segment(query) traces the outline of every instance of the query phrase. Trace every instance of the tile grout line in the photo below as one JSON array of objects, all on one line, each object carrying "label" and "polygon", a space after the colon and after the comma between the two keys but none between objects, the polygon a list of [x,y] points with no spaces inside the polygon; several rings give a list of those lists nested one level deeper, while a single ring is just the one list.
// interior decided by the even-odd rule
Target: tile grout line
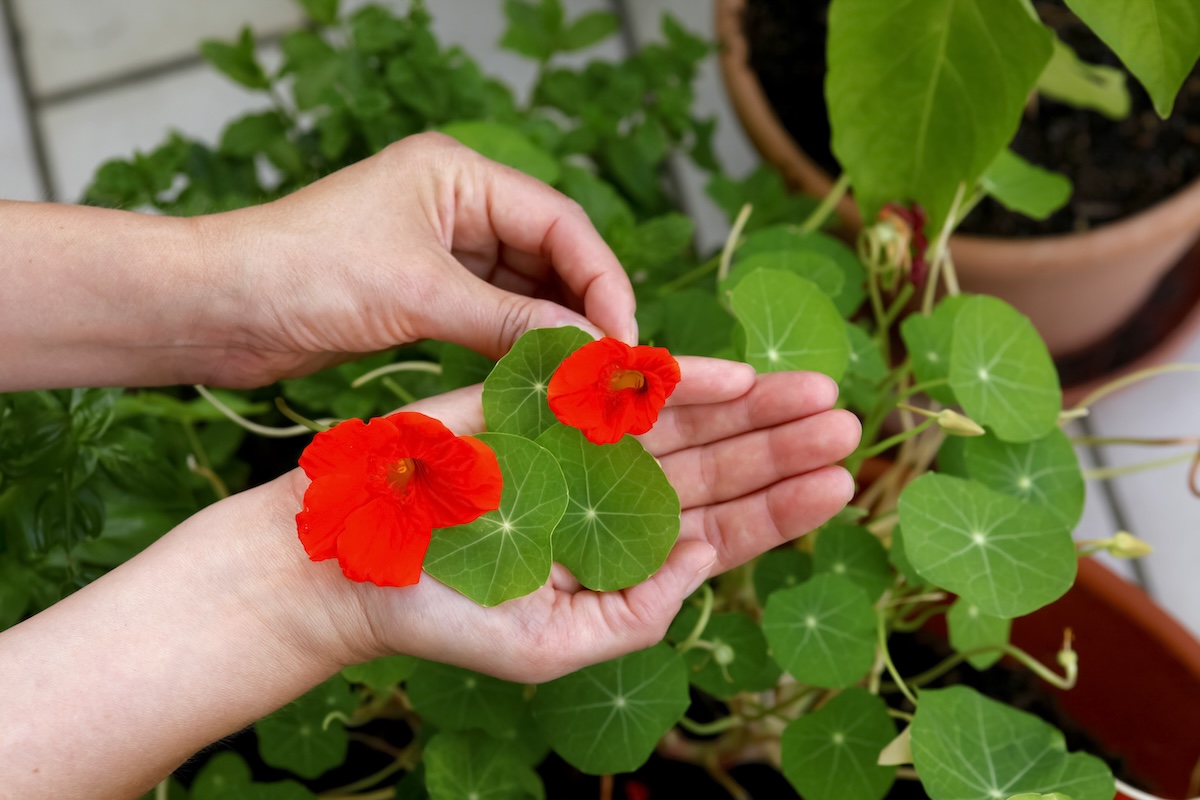
[{"label": "tile grout line", "polygon": [[[1101,492],[1108,505],[1110,511],[1119,530],[1130,531],[1129,518],[1121,501],[1116,495],[1111,479],[1105,478],[1093,482],[1100,484]],[[1148,574],[1140,559],[1135,558],[1128,561],[1135,578],[1144,591],[1151,597],[1155,596]],[[1098,445],[1093,444],[1085,446],[1097,468],[1105,468],[1111,466]],[[1081,417],[1077,422],[1088,437],[1094,437],[1096,434],[1088,417]]]},{"label": "tile grout line", "polygon": [[7,43],[11,51],[22,105],[25,111],[26,127],[33,153],[38,180],[42,185],[44,199],[51,202],[56,201],[56,190],[40,117],[39,108],[34,98],[28,66],[25,57],[24,41],[12,0],[0,0],[0,13],[7,28],[8,39]]}]

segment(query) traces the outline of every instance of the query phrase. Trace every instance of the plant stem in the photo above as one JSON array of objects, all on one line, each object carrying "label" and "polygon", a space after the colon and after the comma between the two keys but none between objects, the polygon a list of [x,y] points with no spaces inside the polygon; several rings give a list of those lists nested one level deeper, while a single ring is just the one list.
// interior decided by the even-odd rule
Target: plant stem
[{"label": "plant stem", "polygon": [[[1060,689],[1069,690],[1075,686],[1076,676],[1060,676],[1027,653],[1010,642],[999,645],[987,645],[960,652],[948,657],[939,664],[908,680],[909,686],[922,686],[942,676],[959,664],[976,655],[998,651],[1018,661],[1048,683]],[[885,687],[883,691],[899,690],[909,696],[906,686],[897,683],[897,687]]]},{"label": "plant stem", "polygon": [[166,777],[155,787],[155,800],[168,800],[169,794],[169,786],[170,776]]},{"label": "plant stem", "polygon": [[850,187],[850,178],[848,172],[843,172],[839,177],[829,192],[823,199],[819,205],[800,226],[800,232],[805,235],[818,230],[835,209]]},{"label": "plant stem", "polygon": [[1118,390],[1155,376],[1173,372],[1200,372],[1200,364],[1182,363],[1174,363],[1140,370],[1106,384],[1085,397],[1073,407],[1077,409],[1086,409],[1102,398]]},{"label": "plant stem", "polygon": [[658,296],[663,297],[681,288],[685,288],[698,279],[703,277],[720,266],[720,254],[712,257],[685,273],[661,285],[657,291]]},{"label": "plant stem", "polygon": [[390,377],[385,377],[381,379],[381,384],[390,391],[400,400],[403,405],[408,405],[417,401],[417,397],[405,389]]},{"label": "plant stem", "polygon": [[742,206],[722,249],[717,276],[718,287],[727,277],[731,268],[733,254],[741,237],[741,233],[748,220],[753,208],[751,204],[747,203]]},{"label": "plant stem", "polygon": [[889,330],[899,316],[904,310],[915,291],[915,287],[910,283],[904,283],[896,295],[893,299],[886,312],[882,323],[885,330]]},{"label": "plant stem", "polygon": [[913,706],[917,707],[917,701],[915,696],[910,690],[896,668],[891,658],[887,645],[887,631],[885,621],[885,616],[883,612],[877,612],[877,624],[878,646],[886,668],[900,690]]},{"label": "plant stem", "polygon": [[685,716],[680,719],[678,723],[680,727],[689,732],[701,736],[712,736],[741,725],[746,721],[736,714],[707,723],[698,723]]},{"label": "plant stem", "polygon": [[912,617],[901,619],[897,619],[892,622],[892,630],[896,632],[908,633],[918,630],[932,617],[949,610],[950,606],[945,604],[939,605],[935,604],[921,610],[919,613]]},{"label": "plant stem", "polygon": [[861,458],[865,459],[879,454],[923,432],[936,423],[936,420],[931,418],[907,430],[903,431],[877,443],[871,447],[861,452]]},{"label": "plant stem", "polygon": [[911,724],[914,719],[914,715],[910,713],[895,709],[889,708],[887,710],[888,715],[893,718],[905,721]]},{"label": "plant stem", "polygon": [[[200,395],[210,402],[218,411],[235,423],[249,431],[265,437],[276,438],[286,438],[312,433],[309,429],[302,425],[297,425],[287,428],[273,428],[255,423],[239,415],[215,397],[212,392],[202,385],[193,385]],[[320,419],[317,423],[330,425],[336,424],[339,420],[331,419]]]},{"label": "plant stem", "polygon": [[[922,313],[929,315],[932,311],[938,283],[944,263],[947,259],[948,240],[952,231],[958,222],[958,211],[962,203],[966,187],[965,183],[960,183],[950,210],[939,234],[931,255],[931,264],[922,305]],[[957,283],[955,279],[954,284],[957,289]]]},{"label": "plant stem", "polygon": [[[318,795],[318,800],[330,800],[357,792],[371,787],[388,777],[397,772],[412,768],[414,759],[406,758],[398,758],[377,772],[334,790]],[[407,748],[401,753],[407,753]]]},{"label": "plant stem", "polygon": [[307,428],[315,433],[323,432],[329,430],[329,426],[317,423],[299,414],[290,407],[282,396],[277,396],[274,401],[277,408],[285,417],[294,422]]},{"label": "plant stem", "polygon": [[715,750],[710,750],[705,759],[705,767],[710,776],[729,793],[734,800],[752,800],[750,794],[731,777],[718,761],[718,755]]},{"label": "plant stem", "polygon": [[442,374],[442,366],[435,362],[415,360],[409,360],[382,366],[368,372],[354,380],[351,384],[351,389],[356,389],[377,378],[397,372],[423,372],[438,375]]},{"label": "plant stem", "polygon": [[712,611],[714,595],[711,586],[706,582],[701,585],[702,597],[702,603],[700,615],[694,627],[687,637],[676,645],[677,652],[684,653],[696,646],[708,623]]},{"label": "plant stem", "polygon": [[1198,455],[1191,452],[1140,463],[1115,467],[1083,469],[1082,472],[1086,480],[1101,480],[1169,466],[1194,460]]},{"label": "plant stem", "polygon": [[1150,446],[1178,446],[1189,445],[1193,446],[1200,445],[1200,437],[1179,437],[1157,438],[1122,437],[1079,436],[1071,438],[1072,443],[1078,445],[1127,445]]}]

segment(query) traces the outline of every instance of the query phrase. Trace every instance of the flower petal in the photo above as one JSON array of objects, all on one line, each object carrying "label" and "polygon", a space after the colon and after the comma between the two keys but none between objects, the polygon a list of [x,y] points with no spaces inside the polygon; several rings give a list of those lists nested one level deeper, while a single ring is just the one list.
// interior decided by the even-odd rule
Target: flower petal
[{"label": "flower petal", "polygon": [[407,586],[419,582],[423,562],[431,537],[432,527],[427,516],[411,505],[401,508],[392,498],[378,497],[356,510],[345,519],[345,529],[337,543],[338,560],[344,574],[354,581],[371,582],[381,586]]},{"label": "flower petal", "polygon": [[469,523],[481,515],[499,508],[503,479],[495,453],[482,442],[471,437],[456,437],[421,455],[421,471],[419,475],[419,490],[413,497],[413,502],[421,507],[431,520],[433,527],[438,528]]},{"label": "flower petal", "polygon": [[337,556],[336,541],[344,530],[346,518],[371,499],[361,479],[357,476],[344,474],[334,474],[314,479],[305,492],[303,509],[296,517],[299,538],[311,560],[319,561]]},{"label": "flower petal", "polygon": [[338,424],[329,430],[318,433],[302,453],[298,463],[309,478],[314,479],[335,474],[352,474],[365,475],[371,455],[387,448],[394,443],[397,437],[393,426],[384,420],[374,419],[368,424],[358,419],[349,419]]}]

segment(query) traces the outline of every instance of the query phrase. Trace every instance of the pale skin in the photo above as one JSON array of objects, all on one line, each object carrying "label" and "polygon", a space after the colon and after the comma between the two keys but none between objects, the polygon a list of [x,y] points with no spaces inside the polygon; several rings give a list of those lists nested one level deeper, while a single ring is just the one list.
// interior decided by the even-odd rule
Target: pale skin
[{"label": "pale skin", "polygon": [[[425,575],[416,586],[397,589],[349,582],[334,561],[311,563],[298,542],[294,518],[308,481],[299,470],[209,506],[130,562],[0,636],[0,800],[71,797],[136,798],[199,749],[273,711],[347,665],[394,652],[441,660],[521,682],[538,683],[658,642],[684,599],[704,580],[813,529],[839,510],[853,494],[852,479],[834,463],[855,449],[860,430],[853,415],[833,409],[837,386],[820,374],[788,373],[757,377],[746,364],[683,357],[681,383],[654,429],[640,438],[680,493],[683,515],[679,542],[657,574],[638,586],[612,594],[583,590],[561,566],[532,594],[487,610]],[[7,288],[0,300],[0,388],[202,382],[234,386],[258,385],[418,338],[440,337],[498,356],[527,328],[576,323],[631,342],[636,338],[632,291],[619,266],[576,205],[541,185],[439,138],[422,135],[269,206],[187,221],[60,206],[0,203],[0,262]],[[460,435],[483,430],[478,386],[407,406],[438,418]]]}]

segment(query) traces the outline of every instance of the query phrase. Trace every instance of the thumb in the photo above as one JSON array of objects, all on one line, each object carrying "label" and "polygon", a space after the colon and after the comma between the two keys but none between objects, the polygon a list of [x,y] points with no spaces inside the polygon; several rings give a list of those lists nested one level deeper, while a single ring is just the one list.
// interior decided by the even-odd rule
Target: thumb
[{"label": "thumb", "polygon": [[522,334],[532,329],[572,326],[580,328],[596,339],[606,334],[581,314],[555,302],[529,297],[500,289],[459,269],[452,274],[459,276],[454,285],[439,292],[437,296],[445,301],[426,311],[435,338],[462,345],[493,359],[502,357]]}]

